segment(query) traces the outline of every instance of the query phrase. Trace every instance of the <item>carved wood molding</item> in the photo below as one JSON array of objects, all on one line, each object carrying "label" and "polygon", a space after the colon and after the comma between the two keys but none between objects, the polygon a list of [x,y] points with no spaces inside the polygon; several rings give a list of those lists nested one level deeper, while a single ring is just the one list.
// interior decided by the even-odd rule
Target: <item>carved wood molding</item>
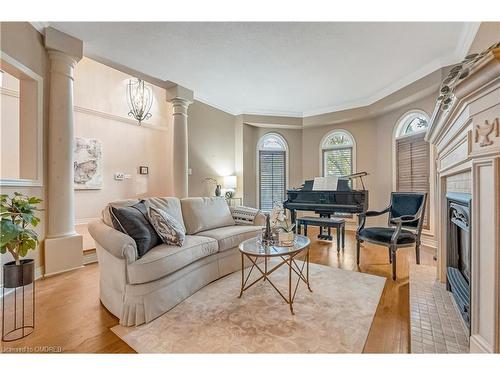
[{"label": "carved wood molding", "polygon": [[495,118],[491,123],[486,119],[483,125],[476,124],[474,128],[475,139],[475,143],[479,143],[479,147],[484,147],[492,145],[494,142],[490,138],[490,137],[494,131],[494,137],[498,138],[500,135],[500,127],[499,118]]},{"label": "carved wood molding", "polygon": [[441,108],[444,112],[451,106],[454,100],[454,91],[456,86],[463,80],[468,77],[473,68],[489,53],[500,48],[500,42],[497,42],[489,47],[489,48],[480,53],[471,54],[465,57],[463,61],[453,66],[448,75],[443,81],[441,85],[437,102],[442,105]]}]

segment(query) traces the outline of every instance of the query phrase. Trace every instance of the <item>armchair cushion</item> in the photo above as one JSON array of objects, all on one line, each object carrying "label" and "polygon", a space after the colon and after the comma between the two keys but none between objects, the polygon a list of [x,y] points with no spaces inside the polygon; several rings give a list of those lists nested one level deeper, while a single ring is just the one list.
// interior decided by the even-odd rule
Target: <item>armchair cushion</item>
[{"label": "armchair cushion", "polygon": [[[396,230],[396,228],[376,227],[368,227],[360,230],[359,235],[360,239],[366,240],[370,241],[371,240],[389,245],[391,241],[392,236]],[[416,242],[416,237],[414,233],[408,230],[402,229],[397,241],[397,244],[407,244]]]}]

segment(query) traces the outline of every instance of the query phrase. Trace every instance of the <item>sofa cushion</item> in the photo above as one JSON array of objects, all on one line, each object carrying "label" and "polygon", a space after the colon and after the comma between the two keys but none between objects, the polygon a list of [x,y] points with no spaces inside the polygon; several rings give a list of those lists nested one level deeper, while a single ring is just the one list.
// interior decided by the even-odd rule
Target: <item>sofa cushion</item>
[{"label": "sofa cushion", "polygon": [[233,248],[239,246],[239,244],[245,240],[256,236],[260,234],[262,230],[260,226],[246,225],[230,226],[217,228],[197,233],[199,234],[197,235],[214,238],[218,241],[219,253]]},{"label": "sofa cushion", "polygon": [[199,232],[215,228],[233,225],[235,225],[235,223],[226,200],[222,197],[212,197],[208,198],[204,197],[197,197],[195,198],[187,198],[181,199],[182,212],[186,229],[188,234],[195,234]]},{"label": "sofa cushion", "polygon": [[111,207],[112,220],[114,228],[132,237],[136,243],[138,256],[139,258],[145,255],[150,250],[162,242],[157,233],[150,223],[148,217],[147,209],[144,203],[141,201],[132,206],[120,207]]},{"label": "sofa cushion", "polygon": [[127,266],[129,284],[138,284],[150,282],[164,277],[200,259],[208,256],[217,253],[218,249],[217,241],[215,239],[201,236],[193,236],[187,235],[184,243],[182,247],[170,245],[162,244],[152,249],[141,258],[132,263]]},{"label": "sofa cushion", "polygon": [[183,218],[180,199],[176,197],[152,197],[145,199],[147,205],[160,209],[164,211],[175,219],[182,227],[186,234],[186,229]]}]

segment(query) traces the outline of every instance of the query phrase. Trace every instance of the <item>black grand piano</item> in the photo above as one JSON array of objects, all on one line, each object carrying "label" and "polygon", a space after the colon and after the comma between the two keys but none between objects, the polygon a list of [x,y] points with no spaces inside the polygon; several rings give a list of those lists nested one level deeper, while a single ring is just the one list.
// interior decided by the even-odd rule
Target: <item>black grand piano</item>
[{"label": "black grand piano", "polygon": [[[305,181],[301,188],[287,190],[287,200],[283,203],[283,207],[290,210],[292,223],[296,221],[296,211],[313,211],[321,217],[330,217],[338,213],[357,214],[367,211],[368,207],[368,190],[365,190],[362,177],[367,175],[366,171],[342,177],[338,180],[337,190],[313,190],[313,180]],[[360,178],[363,190],[352,190],[349,185],[349,181],[357,178]],[[319,238],[327,239],[321,229]]]}]

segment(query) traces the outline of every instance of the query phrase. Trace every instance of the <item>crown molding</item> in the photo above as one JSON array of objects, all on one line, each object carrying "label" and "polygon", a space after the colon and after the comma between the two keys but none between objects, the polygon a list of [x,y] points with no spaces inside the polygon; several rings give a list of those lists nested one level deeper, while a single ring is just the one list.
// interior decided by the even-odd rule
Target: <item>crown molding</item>
[{"label": "crown molding", "polygon": [[46,28],[50,26],[50,23],[45,21],[39,21],[37,22],[30,22],[30,23],[40,34],[44,35],[45,31],[45,27]]},{"label": "crown molding", "polygon": [[467,22],[462,32],[458,42],[454,53],[457,60],[458,61],[462,60],[468,53],[481,24],[480,22]]}]

